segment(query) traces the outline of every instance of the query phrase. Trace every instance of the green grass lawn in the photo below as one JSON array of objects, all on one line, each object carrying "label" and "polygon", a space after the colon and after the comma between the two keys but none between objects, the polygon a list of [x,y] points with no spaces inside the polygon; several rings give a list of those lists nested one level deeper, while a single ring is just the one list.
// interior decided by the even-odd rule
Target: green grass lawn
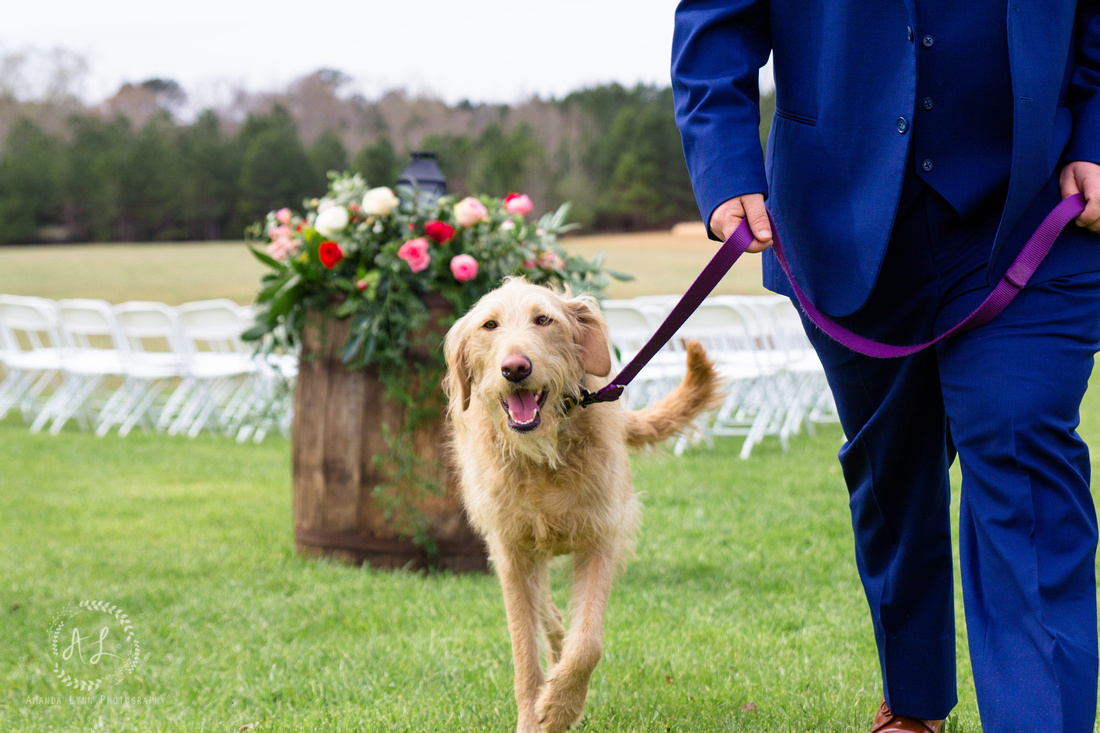
[{"label": "green grass lawn", "polygon": [[[30,436],[21,421],[0,422],[2,606],[0,730],[233,731],[250,722],[260,731],[507,731],[514,727],[510,650],[499,588],[493,577],[392,573],[303,559],[294,554],[288,444],[280,439],[245,446],[207,435],[194,440],[140,435],[99,439],[71,430],[59,436]],[[583,731],[853,731],[866,726],[880,696],[873,641],[851,555],[845,495],[834,459],[840,432],[831,425],[794,441],[790,454],[767,442],[743,463],[732,440],[678,459],[659,453],[636,457],[636,481],[647,509],[637,556],[614,589],[607,624],[607,651],[594,676]],[[53,677],[47,654],[47,625],[62,608],[82,600],[105,600],[128,613],[144,655],[134,673],[108,689],[84,697]],[[972,696],[961,705],[956,731],[977,731]],[[555,583],[563,602],[567,582],[563,568]]]},{"label": "green grass lawn", "polygon": [[[31,435],[17,416],[0,422],[0,731],[237,731],[250,723],[255,731],[511,731],[515,724],[510,648],[499,587],[492,575],[406,574],[299,558],[294,551],[289,444],[276,436],[257,446],[206,435],[193,440],[159,435],[96,438],[70,428],[58,436]],[[678,459],[661,452],[637,455],[632,466],[646,512],[636,556],[613,590],[607,621],[607,650],[595,673],[581,730],[606,732],[865,731],[882,695],[871,628],[853,560],[846,494],[835,456],[842,436],[834,424],[795,438],[786,454],[772,438],[756,448],[750,461],[738,460],[739,439],[721,440],[713,453],[699,448]],[[70,604],[95,600],[113,603],[128,615],[143,654],[135,670],[114,685],[89,695],[75,691],[52,674],[48,633],[51,621]],[[169,302],[234,293],[217,289],[204,296],[206,265],[186,272],[174,253],[142,270],[165,288],[159,297],[140,282],[118,279],[115,300],[151,297]],[[84,264],[39,280],[40,295],[96,295],[94,263],[115,255],[89,249]],[[979,732],[958,592],[959,705],[947,728],[953,733]],[[0,292],[10,292],[19,272],[50,269],[49,263],[10,258],[20,252],[0,252]],[[1087,395],[1081,432],[1093,442],[1100,434],[1100,400]],[[562,567],[555,578],[557,599],[564,604],[568,576]]]}]

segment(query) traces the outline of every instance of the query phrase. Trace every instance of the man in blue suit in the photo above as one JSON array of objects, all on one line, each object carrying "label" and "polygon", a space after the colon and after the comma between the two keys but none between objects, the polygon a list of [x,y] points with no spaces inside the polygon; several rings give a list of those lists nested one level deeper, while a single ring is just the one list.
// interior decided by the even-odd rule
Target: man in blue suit
[{"label": "man in blue suit", "polygon": [[[1091,495],[1089,453],[1075,430],[1100,336],[1100,1],[989,0],[682,0],[676,12],[672,70],[677,119],[698,204],[713,237],[723,239],[747,216],[759,252],[772,244],[764,200],[785,243],[796,281],[818,308],[859,334],[898,345],[922,342],[954,325],[983,301],[1043,216],[1063,197],[1082,192],[1088,208],[1062,235],[1025,290],[991,323],[905,359],[879,360],[859,356],[807,326],[829,378],[847,440],[840,454],[852,512],[857,566],[870,606],[885,695],[871,728],[876,731],[938,731],[956,701],[948,467],[957,455],[962,469],[960,540],[964,604],[978,704],[985,733],[1093,731],[1097,696],[1096,516]],[[776,109],[765,157],[759,147],[758,71],[773,53]],[[765,283],[775,291],[792,293],[772,252],[764,254]]]}]

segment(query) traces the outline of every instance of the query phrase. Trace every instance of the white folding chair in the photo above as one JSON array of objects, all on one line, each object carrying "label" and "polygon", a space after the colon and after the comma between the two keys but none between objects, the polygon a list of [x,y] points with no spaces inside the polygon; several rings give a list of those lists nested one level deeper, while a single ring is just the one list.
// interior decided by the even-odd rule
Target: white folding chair
[{"label": "white folding chair", "polygon": [[252,381],[259,368],[251,353],[240,337],[244,329],[239,306],[231,300],[217,299],[182,304],[177,309],[185,342],[190,353],[189,374],[192,379],[189,391],[169,429],[172,434],[185,433],[193,437],[206,427],[228,434],[238,430],[255,397]]},{"label": "white folding chair", "polygon": [[788,298],[781,298],[772,304],[770,311],[774,323],[777,341],[785,356],[785,370],[790,376],[793,389],[789,397],[787,415],[781,430],[784,438],[799,432],[803,424],[812,436],[814,423],[833,421],[837,419],[832,394],[825,377],[824,369],[806,334],[798,310]]},{"label": "white folding chair", "polygon": [[31,424],[31,431],[36,434],[49,422],[51,434],[57,434],[70,419],[75,419],[82,430],[91,426],[98,411],[97,402],[107,403],[114,391],[113,378],[124,379],[128,349],[111,306],[106,301],[89,299],[68,299],[57,302],[58,326],[64,343],[63,352],[62,381]]},{"label": "white folding chair", "polygon": [[273,426],[285,437],[289,438],[292,423],[294,391],[298,374],[299,360],[297,355],[292,353],[271,353],[256,355],[257,370],[254,381],[254,397],[248,404],[237,430],[237,442],[242,443],[250,439],[257,443],[262,442]]},{"label": "white folding chair", "polygon": [[[248,345],[257,366],[257,370],[252,380],[253,392],[251,400],[244,404],[237,434],[237,442],[242,443],[250,439],[257,443],[262,442],[272,428],[277,428],[284,437],[290,438],[293,419],[293,402],[299,366],[299,355],[283,332],[277,331],[266,336],[262,348],[257,345]],[[244,329],[255,324],[255,309],[249,305],[239,305],[236,311]]]},{"label": "white folding chair", "polygon": [[[158,398],[170,390],[187,390],[190,377],[189,356],[179,318],[174,309],[162,303],[130,301],[113,307],[120,329],[128,347],[123,385],[116,391],[101,412],[96,429],[97,435],[104,435],[117,424],[119,436],[126,436],[134,426],[140,423],[143,428],[163,427],[171,416],[157,409]],[[165,404],[172,402],[170,395]]]},{"label": "white folding chair", "polygon": [[19,407],[26,421],[32,422],[42,406],[43,395],[58,383],[63,357],[55,302],[41,298],[5,295],[0,295],[0,364],[4,371],[4,377],[0,384],[0,420],[14,407]]},{"label": "white folding chair", "polygon": [[[659,322],[654,320],[653,312],[631,301],[623,300],[605,300],[599,306],[608,325],[613,354],[613,375],[629,362],[646,344]],[[624,392],[621,399],[624,407],[631,409],[654,403],[673,389],[683,377],[685,370],[683,355],[674,355],[671,345],[665,345],[638,374]]]},{"label": "white folding chair", "polygon": [[[744,436],[740,457],[748,458],[754,445],[761,440],[775,420],[775,406],[771,397],[769,380],[774,372],[764,361],[754,335],[755,328],[748,313],[728,303],[707,299],[687,320],[673,339],[677,344],[687,340],[698,340],[704,345],[710,358],[716,362],[727,393],[724,402],[702,427],[703,438],[708,446],[713,446],[713,436]],[[687,438],[680,438],[676,446],[676,453],[681,454],[688,444]]]}]

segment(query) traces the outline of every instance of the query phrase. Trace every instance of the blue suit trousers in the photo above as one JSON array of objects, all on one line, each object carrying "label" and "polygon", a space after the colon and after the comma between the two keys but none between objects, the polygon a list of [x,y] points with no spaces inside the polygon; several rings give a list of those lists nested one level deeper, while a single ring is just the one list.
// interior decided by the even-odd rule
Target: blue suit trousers
[{"label": "blue suit trousers", "polygon": [[[1070,225],[1026,289],[991,323],[906,359],[876,360],[853,353],[807,323],[806,328],[825,367],[847,440],[839,456],[849,493],[858,568],[871,611],[887,702],[895,713],[930,719],[944,719],[957,702],[949,468],[957,456],[962,474],[959,536],[964,609],[979,709],[985,733],[1028,730],[1075,733],[1093,730],[1097,695],[1096,516],[1090,489],[1090,453],[1076,431],[1080,406],[1100,343],[1100,271],[1075,272],[1065,263],[1093,261],[1086,249],[1100,246],[1100,238]],[[867,305],[839,322],[860,334],[895,344],[918,343],[948,329],[972,311],[987,296],[986,269],[1000,211],[981,212],[964,222],[936,192],[910,180],[878,280]],[[1054,182],[1044,195],[1057,203]]]}]

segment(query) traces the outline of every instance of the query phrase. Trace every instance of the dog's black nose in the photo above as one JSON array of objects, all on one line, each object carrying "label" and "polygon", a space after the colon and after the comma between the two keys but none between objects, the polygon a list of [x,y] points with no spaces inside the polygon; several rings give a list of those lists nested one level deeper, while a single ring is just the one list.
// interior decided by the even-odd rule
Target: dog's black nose
[{"label": "dog's black nose", "polygon": [[514,354],[507,357],[501,364],[501,372],[505,379],[511,382],[516,383],[523,381],[530,375],[532,367],[531,362],[525,356]]}]

